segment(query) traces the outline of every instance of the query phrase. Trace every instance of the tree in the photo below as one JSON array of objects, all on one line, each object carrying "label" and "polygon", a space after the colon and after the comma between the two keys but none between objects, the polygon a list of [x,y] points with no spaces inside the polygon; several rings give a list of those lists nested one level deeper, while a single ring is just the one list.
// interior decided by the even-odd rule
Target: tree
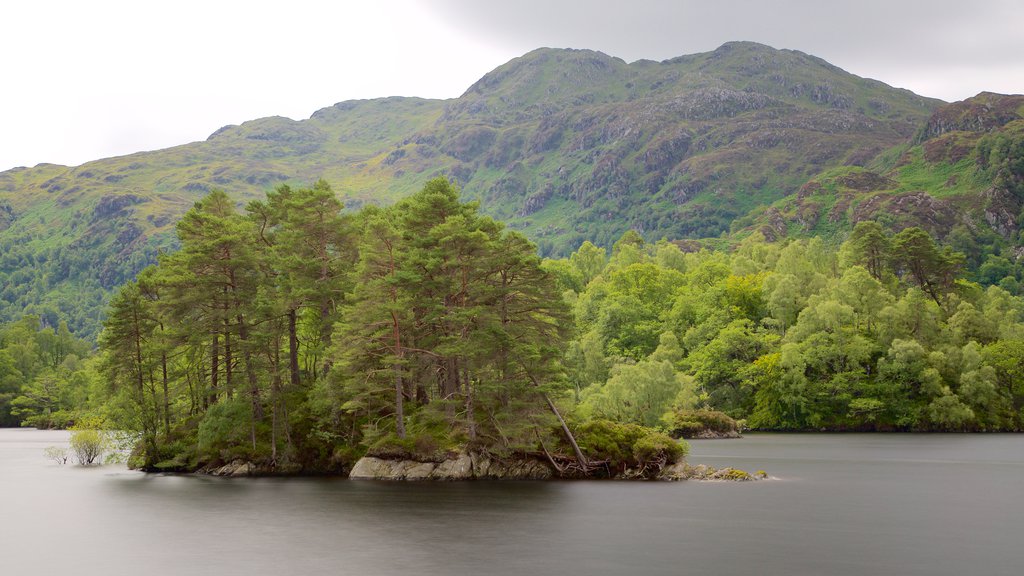
[{"label": "tree", "polygon": [[73,426],[69,441],[70,448],[79,464],[83,466],[91,465],[101,460],[104,454],[110,448],[110,442],[106,432],[100,429],[96,420],[89,420]]},{"label": "tree", "polygon": [[[676,370],[675,363],[681,359],[682,351],[674,334],[668,332],[661,334],[659,347],[651,356],[635,364],[617,364],[612,368],[610,377],[606,383],[594,385],[583,392],[581,403],[582,409],[594,417],[609,419],[620,422],[628,422],[652,427],[658,425],[662,417],[680,397],[687,399],[696,399],[693,380]],[[690,404],[679,408],[693,408]]]},{"label": "tree", "polygon": [[584,241],[578,249],[570,257],[570,262],[578,271],[582,278],[581,286],[585,287],[604,270],[606,263],[606,254],[605,250],[596,246],[588,241]]},{"label": "tree", "polygon": [[132,409],[126,413],[130,418],[116,424],[125,429],[140,432],[145,450],[144,460],[146,467],[155,464],[158,456],[158,402],[152,382],[148,378],[154,367],[154,359],[150,353],[155,327],[151,314],[150,304],[143,296],[137,282],[131,282],[124,286],[113,296],[99,341],[106,355],[101,370],[111,388],[111,396],[120,396]]},{"label": "tree", "polygon": [[[366,374],[362,378],[356,377],[352,383],[356,394],[371,394],[386,387],[369,383],[389,378],[393,381],[392,396],[394,409],[395,433],[400,438],[405,439],[404,405],[407,392],[405,384],[406,351],[403,345],[403,333],[409,341],[408,331],[412,323],[411,315],[412,299],[408,287],[419,279],[405,265],[401,236],[395,226],[394,211],[372,211],[366,215],[353,300],[340,331],[344,335],[340,352],[341,370],[353,374]],[[372,406],[365,399],[362,407]],[[376,404],[388,404],[377,399]]]},{"label": "tree", "polygon": [[948,247],[943,250],[939,249],[930,235],[922,229],[915,227],[908,227],[892,238],[893,261],[898,272],[909,279],[923,290],[938,304],[943,307],[943,296],[951,290],[954,280],[962,265],[964,258],[962,254],[952,252]]},{"label": "tree", "polygon": [[879,224],[874,221],[861,221],[856,224],[847,243],[852,255],[854,264],[864,267],[876,281],[882,281],[890,260],[893,256],[891,243]]}]

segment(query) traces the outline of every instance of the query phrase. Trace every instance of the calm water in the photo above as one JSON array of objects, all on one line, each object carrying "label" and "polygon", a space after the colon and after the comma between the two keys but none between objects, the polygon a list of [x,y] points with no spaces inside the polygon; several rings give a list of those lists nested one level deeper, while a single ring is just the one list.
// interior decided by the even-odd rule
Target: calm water
[{"label": "calm water", "polygon": [[728,575],[1018,575],[1024,573],[1024,435],[752,435],[737,441],[694,441],[690,461],[768,471],[777,479],[753,483],[510,482],[506,483],[395,484],[328,479],[230,479],[142,475],[114,465],[89,469],[57,465],[43,458],[43,448],[66,442],[66,433],[0,429],[0,574],[148,575],[463,575],[662,575],[705,574]]}]

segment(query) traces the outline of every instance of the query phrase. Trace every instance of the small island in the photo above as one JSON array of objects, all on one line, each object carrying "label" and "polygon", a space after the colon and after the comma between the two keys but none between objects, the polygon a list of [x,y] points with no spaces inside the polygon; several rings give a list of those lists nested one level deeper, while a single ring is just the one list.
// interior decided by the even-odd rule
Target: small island
[{"label": "small island", "polygon": [[751,475],[686,464],[687,438],[732,438],[744,429],[794,431],[1012,431],[1020,428],[1022,300],[996,285],[985,289],[959,277],[962,258],[916,227],[890,235],[877,222],[860,222],[836,253],[815,239],[779,245],[751,235],[730,254],[664,241],[652,244],[629,230],[607,251],[585,241],[568,258],[544,259],[525,237],[481,213],[448,179],[438,178],[395,205],[347,212],[324,180],[308,188],[281,187],[240,211],[224,192],[210,192],[176,226],[180,247],[121,287],[112,299],[96,352],[62,325],[56,331],[31,314],[3,329],[0,369],[29,380],[3,407],[6,421],[45,428],[94,425],[135,435],[129,465],[148,472],[200,472],[222,475],[349,475],[359,478],[742,479]]}]

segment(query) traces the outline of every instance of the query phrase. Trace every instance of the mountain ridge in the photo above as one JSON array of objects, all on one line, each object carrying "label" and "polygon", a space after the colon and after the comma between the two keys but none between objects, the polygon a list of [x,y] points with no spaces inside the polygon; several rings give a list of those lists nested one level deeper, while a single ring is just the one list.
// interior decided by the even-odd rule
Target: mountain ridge
[{"label": "mountain ridge", "polygon": [[[25,311],[51,316],[71,314],[77,305],[93,310],[111,288],[132,277],[161,251],[174,250],[173,225],[178,217],[210,189],[225,189],[240,204],[282,184],[303,185],[324,177],[350,208],[392,202],[440,175],[457,180],[467,198],[479,200],[485,212],[528,234],[546,254],[565,254],[585,239],[608,246],[627,229],[637,229],[650,238],[706,238],[728,233],[736,219],[795,194],[815,175],[844,166],[867,166],[884,152],[912,140],[943,103],[846,72],[813,55],[746,42],[732,42],[713,51],[661,61],[641,60],[630,63],[596,51],[542,48],[516,58],[483,76],[458,98],[443,100],[397,97],[338,102],[298,121],[279,116],[256,119],[215,130],[206,140],[158,150],[93,161],[74,167],[43,165],[0,172],[0,275],[32,282],[0,292],[0,320]],[[96,333],[99,315],[91,312],[71,324],[81,333]],[[38,276],[23,271],[27,262],[42,269]]]}]

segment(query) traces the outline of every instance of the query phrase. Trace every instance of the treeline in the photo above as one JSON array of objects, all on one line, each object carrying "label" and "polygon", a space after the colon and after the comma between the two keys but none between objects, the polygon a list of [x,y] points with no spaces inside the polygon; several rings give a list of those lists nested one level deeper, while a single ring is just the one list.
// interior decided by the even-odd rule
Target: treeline
[{"label": "treeline", "polygon": [[45,327],[38,316],[28,315],[17,321],[0,327],[0,427],[9,427],[22,425],[43,428],[67,428],[79,420],[87,408],[89,393],[95,382],[95,370],[88,360],[92,353],[92,345],[72,335],[66,323],[59,322],[57,329]]},{"label": "treeline", "polygon": [[997,286],[983,287],[962,279],[963,255],[938,246],[926,232],[912,227],[890,236],[875,222],[861,222],[838,252],[817,239],[774,245],[757,236],[746,239],[733,253],[709,252],[685,253],[672,243],[645,244],[639,235],[628,233],[615,245],[608,259],[604,250],[586,243],[568,259],[547,261],[544,266],[557,277],[574,309],[575,331],[566,363],[584,414],[671,427],[675,411],[704,407],[721,410],[754,428],[777,430],[931,430],[972,431],[1021,430],[1024,413],[1024,301]]},{"label": "treeline", "polygon": [[[478,212],[476,203],[463,203],[448,180],[429,181],[422,191],[389,208],[368,207],[354,215],[342,213],[342,206],[324,181],[310,188],[282,187],[239,213],[224,192],[213,192],[193,207],[176,227],[182,249],[161,259],[114,295],[100,342],[100,369],[108,388],[104,411],[110,425],[140,431],[139,466],[151,469],[187,469],[242,457],[282,470],[331,470],[343,467],[368,450],[379,455],[431,458],[459,448],[502,454],[543,453],[553,464],[585,466],[601,448],[584,455],[555,403],[569,387],[561,361],[570,323],[567,308],[530,241]],[[644,458],[665,462],[682,450],[664,436],[604,422],[591,429],[643,441]]]},{"label": "treeline", "polygon": [[[192,469],[241,457],[284,471],[340,471],[364,453],[430,459],[461,449],[542,457],[566,471],[656,469],[685,450],[656,429],[674,435],[707,423],[731,427],[719,410],[760,430],[1020,430],[1024,416],[1024,301],[998,286],[983,287],[963,278],[964,257],[914,227],[892,235],[873,222],[861,222],[838,251],[818,239],[771,243],[753,235],[730,252],[685,252],[672,242],[647,243],[635,232],[626,233],[609,252],[586,242],[567,259],[541,261],[532,243],[460,200],[454,186],[440,178],[394,206],[347,213],[324,181],[308,188],[282,187],[239,211],[223,192],[213,192],[192,208],[176,227],[181,248],[122,287],[112,300],[96,357],[81,363],[88,346],[29,317],[4,329],[4,350],[36,340],[43,368],[21,370],[22,351],[0,353],[0,367],[7,381],[48,383],[47,374],[62,374],[68,399],[5,413],[9,421],[59,427],[85,412],[112,427],[141,434],[135,463],[149,469]],[[62,425],[58,405],[80,409]],[[41,343],[62,342],[60,356]]]}]

